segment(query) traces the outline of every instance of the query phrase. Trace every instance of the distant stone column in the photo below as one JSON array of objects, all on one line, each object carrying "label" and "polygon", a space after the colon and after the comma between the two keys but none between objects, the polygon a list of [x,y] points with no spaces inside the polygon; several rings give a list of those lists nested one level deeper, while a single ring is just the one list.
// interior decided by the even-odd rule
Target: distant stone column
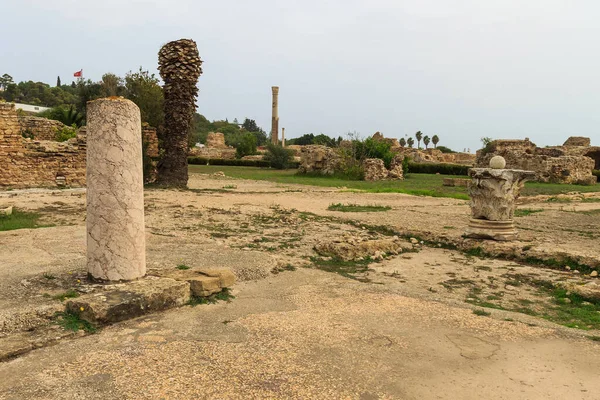
[{"label": "distant stone column", "polygon": [[146,274],[142,150],[140,110],[133,102],[122,98],[112,97],[91,101],[87,105],[87,267],[89,276],[94,279],[111,281],[130,280],[142,277]]},{"label": "distant stone column", "polygon": [[278,126],[279,122],[278,109],[278,100],[279,86],[272,86],[272,118],[271,135],[271,139],[273,144],[278,144],[278,136],[279,130]]},{"label": "distant stone column", "polygon": [[281,143],[283,148],[284,146],[285,148],[285,128],[282,128]]}]

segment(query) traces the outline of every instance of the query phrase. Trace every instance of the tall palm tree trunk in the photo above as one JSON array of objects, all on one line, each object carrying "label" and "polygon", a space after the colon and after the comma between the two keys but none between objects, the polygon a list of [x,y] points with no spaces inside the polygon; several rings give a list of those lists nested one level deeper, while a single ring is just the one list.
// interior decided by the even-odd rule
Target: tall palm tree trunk
[{"label": "tall palm tree trunk", "polygon": [[163,155],[157,166],[157,183],[162,186],[177,187],[186,187],[188,179],[187,157],[188,153],[188,136],[191,129],[196,108],[195,102],[198,93],[197,82],[202,72],[201,61],[195,41],[187,39],[181,39],[166,44],[159,50],[159,70],[164,83],[163,89],[164,97],[164,124],[159,145],[163,151]]}]

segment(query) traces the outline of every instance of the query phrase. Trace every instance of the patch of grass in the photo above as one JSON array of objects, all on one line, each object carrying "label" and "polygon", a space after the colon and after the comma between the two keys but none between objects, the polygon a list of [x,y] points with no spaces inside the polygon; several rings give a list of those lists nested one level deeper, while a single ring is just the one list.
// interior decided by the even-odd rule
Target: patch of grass
[{"label": "patch of grass", "polygon": [[480,316],[490,316],[491,314],[491,313],[481,309],[474,309],[473,312],[473,314]]},{"label": "patch of grass", "polygon": [[226,185],[222,187],[224,188],[222,189],[237,189],[237,185]]},{"label": "patch of grass", "polygon": [[452,229],[456,229],[456,227],[452,226],[443,226],[443,229],[451,230]]},{"label": "patch of grass", "polygon": [[14,209],[11,215],[0,215],[0,231],[6,231],[20,229],[29,229],[47,227],[52,225],[41,225],[38,221],[42,214],[37,213],[21,211]]},{"label": "patch of grass", "polygon": [[277,274],[281,272],[288,271],[295,271],[297,268],[294,266],[290,264],[285,265],[287,266],[279,267],[275,267],[270,271],[274,274]]},{"label": "patch of grass", "polygon": [[54,322],[61,327],[66,330],[74,331],[83,330],[90,333],[93,333],[97,331],[97,328],[89,322],[81,319],[77,314],[70,312],[59,312],[55,314],[55,318]]},{"label": "patch of grass", "polygon": [[556,288],[551,293],[554,298],[555,307],[547,311],[543,317],[554,322],[570,327],[586,330],[593,329],[600,329],[600,301],[595,301],[592,299],[587,299],[577,294],[573,293],[561,288]]},{"label": "patch of grass", "polygon": [[367,282],[371,280],[357,275],[368,271],[368,265],[374,261],[368,257],[362,260],[345,261],[337,257],[334,257],[325,259],[317,257],[311,257],[310,259],[314,267],[321,270],[338,274],[345,277],[363,282]]},{"label": "patch of grass", "polygon": [[467,251],[463,252],[468,256],[475,257],[483,258],[487,255],[486,254],[483,248],[479,246],[465,250]]},{"label": "patch of grass", "polygon": [[387,211],[393,208],[389,206],[370,205],[346,204],[336,203],[338,204],[333,204],[329,205],[328,210],[332,211],[347,212],[380,212]]},{"label": "patch of grass", "polygon": [[543,212],[545,210],[541,209],[516,209],[514,213],[514,216],[517,217],[521,217],[531,215],[537,213]]},{"label": "patch of grass", "polygon": [[190,267],[184,264],[180,264],[176,266],[177,269],[182,270],[188,270],[192,267]]},{"label": "patch of grass", "polygon": [[75,298],[80,296],[80,294],[74,290],[72,289],[67,290],[69,291],[52,296],[52,299],[57,300],[63,301],[68,298]]},{"label": "patch of grass", "polygon": [[588,340],[589,339],[593,341],[600,342],[600,336],[588,336]]},{"label": "patch of grass", "polygon": [[214,304],[220,301],[232,302],[230,301],[236,297],[231,294],[230,288],[223,288],[222,291],[211,295],[207,297],[202,297],[192,296],[188,304],[192,306],[203,304]]},{"label": "patch of grass", "polygon": [[43,277],[48,280],[53,280],[57,278],[53,275],[49,273],[45,273],[44,272]]},{"label": "patch of grass", "polygon": [[[372,182],[351,180],[340,177],[300,175],[296,175],[296,170],[278,170],[267,168],[232,166],[189,165],[189,173],[197,173],[210,174],[220,171],[224,172],[228,177],[256,180],[264,180],[284,184],[295,184],[352,189],[372,193],[402,193],[419,196],[444,197],[468,200],[467,187],[446,187],[442,185],[444,177],[467,178],[466,176],[456,176],[407,173],[404,181],[380,181]],[[598,185],[583,186],[577,185],[527,182],[521,193],[524,196],[565,194],[571,192],[594,192],[599,191]]]}]

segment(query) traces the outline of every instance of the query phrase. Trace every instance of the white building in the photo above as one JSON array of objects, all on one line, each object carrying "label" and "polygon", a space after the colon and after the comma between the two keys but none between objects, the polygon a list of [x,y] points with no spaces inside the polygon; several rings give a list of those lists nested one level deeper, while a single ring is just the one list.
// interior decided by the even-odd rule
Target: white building
[{"label": "white building", "polygon": [[38,113],[45,111],[51,109],[47,107],[37,106],[31,105],[18,103],[14,103],[17,110],[20,109],[27,112]]}]

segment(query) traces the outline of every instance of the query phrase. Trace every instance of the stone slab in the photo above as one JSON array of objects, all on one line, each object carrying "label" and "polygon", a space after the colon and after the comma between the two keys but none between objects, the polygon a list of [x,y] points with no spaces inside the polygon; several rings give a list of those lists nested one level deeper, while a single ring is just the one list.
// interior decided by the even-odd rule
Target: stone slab
[{"label": "stone slab", "polygon": [[190,286],[188,282],[165,278],[159,278],[150,276],[136,281],[112,285],[106,285],[102,291],[84,295],[78,298],[68,301],[66,305],[67,310],[79,315],[81,319],[94,323],[112,323],[140,316],[147,313],[184,305],[190,300]]},{"label": "stone slab", "polygon": [[228,288],[234,285],[236,278],[231,270],[223,268],[201,268],[196,267],[185,270],[173,269],[164,270],[166,269],[154,270],[148,273],[151,275],[168,278],[177,280],[190,282],[193,279],[200,277],[205,277],[218,278],[219,286],[221,288]]},{"label": "stone slab", "polygon": [[212,294],[220,292],[222,289],[220,285],[220,281],[218,277],[210,277],[202,275],[197,275],[186,280],[190,286],[191,295],[198,297],[206,297]]},{"label": "stone slab", "polygon": [[200,268],[196,270],[200,273],[209,277],[219,277],[219,283],[221,288],[227,288],[231,287],[235,284],[236,278],[232,271],[228,269],[212,268]]}]

